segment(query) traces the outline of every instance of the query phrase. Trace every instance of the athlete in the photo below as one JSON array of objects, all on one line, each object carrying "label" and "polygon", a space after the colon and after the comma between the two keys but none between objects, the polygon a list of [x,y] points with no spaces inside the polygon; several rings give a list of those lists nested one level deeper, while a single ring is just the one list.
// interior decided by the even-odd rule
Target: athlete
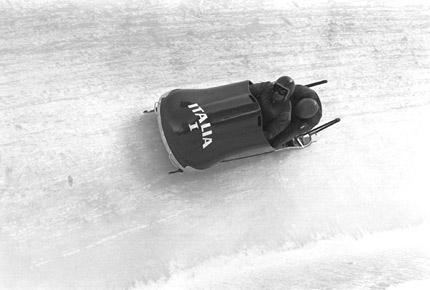
[{"label": "athlete", "polygon": [[277,149],[297,136],[307,132],[317,125],[321,118],[322,114],[321,103],[317,94],[311,89],[305,86],[299,85],[295,85],[291,78],[285,76],[278,79],[274,84],[270,82],[257,83],[250,86],[251,93],[256,97],[261,107],[263,116],[263,128],[266,137],[272,146]]},{"label": "athlete", "polygon": [[269,82],[265,82],[253,84],[250,87],[250,91],[259,103],[262,111],[263,119],[263,128],[266,138],[270,141],[280,133],[287,128],[291,120],[291,103],[290,99],[295,89],[295,84],[292,78],[284,76],[278,79],[275,83]]}]

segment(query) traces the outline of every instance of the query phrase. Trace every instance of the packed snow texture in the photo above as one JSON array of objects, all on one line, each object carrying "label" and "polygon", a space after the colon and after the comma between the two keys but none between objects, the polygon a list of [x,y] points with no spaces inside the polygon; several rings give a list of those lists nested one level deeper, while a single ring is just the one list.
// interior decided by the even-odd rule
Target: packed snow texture
[{"label": "packed snow texture", "polygon": [[[32,1],[0,1],[0,289],[125,289],[190,288],[241,289],[375,288],[403,289],[427,286],[430,277],[428,168],[430,163],[428,117],[430,110],[430,8],[426,1],[387,2],[311,1],[306,3],[285,1],[255,1],[233,3],[229,1],[149,1]],[[154,115],[142,115],[143,108],[151,107],[161,94],[175,88],[202,88],[249,79],[253,81],[273,80],[285,73],[301,84],[328,78],[329,83],[316,88],[323,103],[323,122],[341,116],[342,122],[320,134],[317,142],[305,150],[276,153],[219,165],[202,173],[167,175],[172,169],[161,141]]]},{"label": "packed snow texture", "polygon": [[[204,262],[195,267],[182,271],[173,271],[171,276],[167,280],[163,278],[155,282],[137,284],[135,289],[294,289],[342,289],[385,288],[392,284],[402,286],[402,281],[425,277],[430,270],[430,261],[424,258],[430,254],[430,228],[426,227],[365,235],[359,240],[348,237],[337,237],[333,239],[310,243],[300,248],[288,247],[275,251],[261,251],[255,250],[243,252],[232,257],[220,256]],[[412,280],[415,282],[420,281],[423,285],[430,286],[429,280]]]}]

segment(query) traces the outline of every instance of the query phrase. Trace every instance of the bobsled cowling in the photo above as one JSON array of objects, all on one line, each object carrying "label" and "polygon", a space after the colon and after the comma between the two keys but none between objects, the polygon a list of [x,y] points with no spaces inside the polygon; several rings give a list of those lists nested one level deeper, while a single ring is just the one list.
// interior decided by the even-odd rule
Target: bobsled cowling
[{"label": "bobsled cowling", "polygon": [[216,87],[203,89],[175,89],[163,95],[155,105],[160,133],[165,147],[174,166],[183,170],[189,168],[200,170],[208,168],[221,161],[251,152],[254,154],[260,152],[268,152],[274,150],[264,136],[262,115],[260,106],[249,90],[250,80]]}]

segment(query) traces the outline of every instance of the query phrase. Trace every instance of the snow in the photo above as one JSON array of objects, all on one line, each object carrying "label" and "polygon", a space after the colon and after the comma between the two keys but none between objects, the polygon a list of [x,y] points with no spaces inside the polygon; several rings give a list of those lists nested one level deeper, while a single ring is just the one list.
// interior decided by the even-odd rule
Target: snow
[{"label": "snow", "polygon": [[[428,169],[430,163],[428,117],[430,107],[429,6],[413,2],[313,2],[307,3],[256,1],[250,3],[175,1],[167,3],[113,2],[14,1],[1,3],[0,28],[0,289],[138,289],[165,288],[290,288],[294,289],[325,288],[350,289],[413,287],[430,279],[428,241],[429,210]],[[248,79],[255,81],[274,79],[288,73],[300,84],[328,78],[329,83],[317,88],[324,107],[323,122],[339,116],[343,120],[320,135],[317,143],[302,151],[280,152],[224,164],[196,174],[168,175],[171,167],[159,136],[155,117],[142,114],[161,94],[174,88],[208,87]]]},{"label": "snow", "polygon": [[410,289],[421,290],[428,289],[430,286],[430,280],[426,279],[427,280],[420,280],[405,282],[395,286],[391,286],[387,289],[392,290],[405,290]]},{"label": "snow", "polygon": [[[230,256],[221,256],[205,261],[197,266],[186,270],[173,271],[168,279],[162,278],[155,282],[151,281],[145,284],[140,283],[133,289],[240,289],[357,289],[384,288],[390,285],[394,289],[417,289],[413,285],[418,282],[412,281],[408,284],[404,283],[396,285],[400,281],[421,277],[426,275],[430,270],[430,261],[421,259],[430,253],[429,227],[419,227],[367,235],[359,239],[355,239],[347,236],[341,236],[328,240],[312,242],[300,248],[286,247],[277,251],[249,250]],[[430,285],[422,280],[419,284]]]}]

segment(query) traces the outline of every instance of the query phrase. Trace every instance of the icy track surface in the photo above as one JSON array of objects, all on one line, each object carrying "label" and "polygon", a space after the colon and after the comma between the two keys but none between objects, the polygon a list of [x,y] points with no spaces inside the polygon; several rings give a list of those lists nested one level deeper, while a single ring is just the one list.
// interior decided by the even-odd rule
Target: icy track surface
[{"label": "icy track surface", "polygon": [[[430,269],[429,205],[430,21],[430,7],[424,2],[363,2],[359,4],[332,1],[311,3],[258,1],[244,3],[191,1],[158,2],[122,1],[48,1],[0,1],[0,289],[334,289],[429,289]],[[303,151],[283,152],[221,165],[204,172],[187,175],[167,175],[171,169],[152,115],[142,116],[141,112],[169,89],[215,86],[246,79],[257,81],[273,80],[283,74],[292,75],[299,84],[328,78],[329,84],[317,88],[323,103],[324,121],[341,116],[341,123],[321,134],[317,143]]]}]

